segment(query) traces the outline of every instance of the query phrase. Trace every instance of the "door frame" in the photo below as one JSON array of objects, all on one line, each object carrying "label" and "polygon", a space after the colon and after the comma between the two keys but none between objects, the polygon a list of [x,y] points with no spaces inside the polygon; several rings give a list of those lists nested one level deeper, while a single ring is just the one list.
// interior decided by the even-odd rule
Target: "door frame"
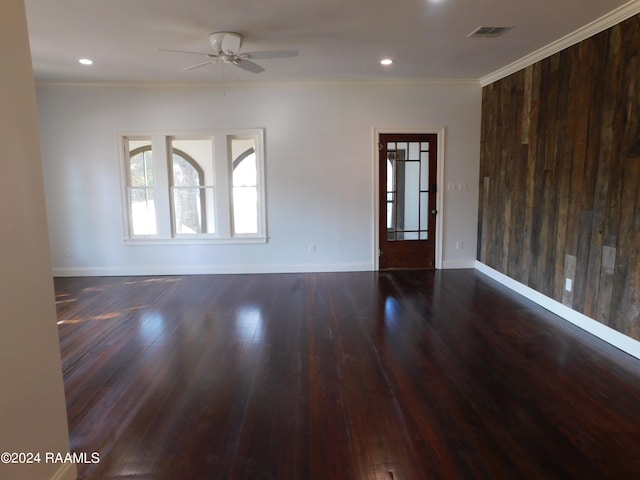
[{"label": "door frame", "polygon": [[433,134],[437,135],[437,177],[436,208],[437,212],[436,219],[435,253],[435,269],[442,269],[442,247],[444,208],[444,169],[445,147],[445,127],[426,127],[411,127],[405,128],[397,127],[389,128],[375,127],[373,130],[374,171],[373,186],[373,235],[374,241],[373,260],[374,270],[379,272],[379,256],[378,254],[380,246],[379,241],[379,190],[380,162],[378,144],[380,134],[400,134],[404,133],[413,134]]}]

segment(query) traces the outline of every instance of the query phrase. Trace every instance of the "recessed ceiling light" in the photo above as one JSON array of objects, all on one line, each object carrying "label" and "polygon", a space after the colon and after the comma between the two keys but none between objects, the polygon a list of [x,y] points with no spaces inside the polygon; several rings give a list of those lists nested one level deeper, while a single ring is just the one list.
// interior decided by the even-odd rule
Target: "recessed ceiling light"
[{"label": "recessed ceiling light", "polygon": [[387,66],[392,64],[394,60],[387,58],[380,60],[381,65],[383,65]]},{"label": "recessed ceiling light", "polygon": [[79,63],[83,64],[84,65],[92,65],[93,63],[93,61],[89,59],[85,58],[81,58],[80,60],[79,58]]}]

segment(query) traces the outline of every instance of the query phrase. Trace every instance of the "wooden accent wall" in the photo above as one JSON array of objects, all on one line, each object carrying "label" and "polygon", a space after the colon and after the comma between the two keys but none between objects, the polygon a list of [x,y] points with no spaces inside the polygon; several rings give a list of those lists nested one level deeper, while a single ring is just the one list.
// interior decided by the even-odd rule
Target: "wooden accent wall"
[{"label": "wooden accent wall", "polygon": [[[518,72],[483,88],[481,148],[478,259],[492,268],[629,336],[640,340],[640,14]],[[567,277],[574,284],[571,292],[564,290]]]}]

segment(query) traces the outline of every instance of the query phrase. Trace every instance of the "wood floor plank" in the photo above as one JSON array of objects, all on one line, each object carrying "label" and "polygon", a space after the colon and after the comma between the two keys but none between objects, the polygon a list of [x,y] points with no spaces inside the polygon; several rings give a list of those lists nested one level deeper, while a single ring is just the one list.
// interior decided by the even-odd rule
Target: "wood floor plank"
[{"label": "wood floor plank", "polygon": [[632,478],[640,469],[640,362],[567,323],[474,270],[370,272],[152,277],[56,278],[60,338],[72,451],[100,453],[100,463],[78,465],[79,479],[389,479],[575,479]]}]

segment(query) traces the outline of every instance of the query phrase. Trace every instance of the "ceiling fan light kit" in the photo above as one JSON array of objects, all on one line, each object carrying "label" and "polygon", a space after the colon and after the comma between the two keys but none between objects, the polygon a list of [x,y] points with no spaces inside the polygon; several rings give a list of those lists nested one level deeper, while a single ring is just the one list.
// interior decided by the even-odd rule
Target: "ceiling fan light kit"
[{"label": "ceiling fan light kit", "polygon": [[242,44],[242,35],[232,32],[217,32],[209,35],[209,41],[214,50],[219,53],[223,52],[230,54],[234,52],[239,52]]}]

